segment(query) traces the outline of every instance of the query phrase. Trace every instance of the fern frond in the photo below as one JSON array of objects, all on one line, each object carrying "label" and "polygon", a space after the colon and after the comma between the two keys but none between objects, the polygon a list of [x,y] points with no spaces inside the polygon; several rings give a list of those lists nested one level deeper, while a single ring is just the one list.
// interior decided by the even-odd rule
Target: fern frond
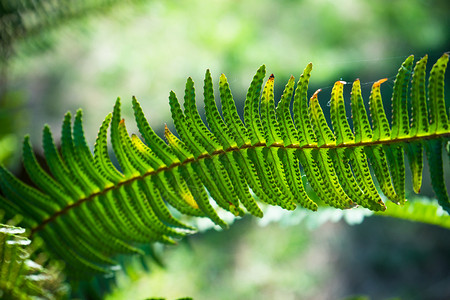
[{"label": "fern frond", "polygon": [[[74,279],[86,278],[97,272],[109,273],[115,268],[114,255],[122,253],[139,253],[138,244],[157,242],[172,244],[195,229],[182,220],[183,216],[206,217],[225,229],[229,225],[221,218],[222,210],[238,216],[248,213],[261,218],[263,214],[258,202],[293,210],[299,205],[314,211],[324,204],[343,209],[362,206],[380,214],[399,207],[381,201],[384,196],[396,204],[405,204],[405,152],[411,165],[414,192],[420,192],[424,148],[430,169],[432,184],[441,207],[449,213],[450,203],[444,180],[442,148],[450,139],[450,132],[444,98],[443,83],[449,54],[444,54],[434,66],[429,77],[428,92],[425,83],[426,57],[418,61],[413,71],[413,57],[408,57],[399,70],[392,95],[392,125],[388,122],[380,90],[385,78],[373,83],[370,99],[370,119],[366,111],[359,80],[353,83],[351,98],[353,126],[348,123],[343,94],[344,82],[336,81],[331,94],[331,128],[328,124],[318,100],[318,90],[308,102],[307,93],[312,64],[308,64],[295,87],[295,79],[291,76],[276,109],[273,89],[275,78],[272,74],[264,85],[265,65],[259,68],[250,85],[245,101],[244,122],[240,119],[226,76],[222,74],[219,80],[219,91],[223,118],[217,108],[211,74],[206,72],[203,89],[207,123],[202,122],[197,109],[194,83],[190,77],[186,84],[183,109],[174,92],[170,92],[169,103],[178,137],[166,127],[164,141],[150,127],[138,101],[132,100],[136,123],[143,139],[127,133],[125,121],[121,117],[121,102],[117,99],[113,112],[106,117],[99,131],[92,155],[84,138],[81,110],[77,113],[72,127],[70,113],[63,120],[61,150],[56,149],[49,126],[44,127],[43,142],[49,173],[36,161],[28,136],[24,141],[24,166],[37,187],[27,186],[5,169],[0,167],[0,188],[6,198],[0,197],[0,207],[10,216],[22,214],[29,233],[44,238],[49,252],[67,263],[67,272]],[[113,165],[106,144],[109,127],[112,147],[120,167]],[[409,123],[408,100],[411,104],[412,119]],[[311,188],[305,188],[304,175]],[[289,109],[293,97],[293,115]]]},{"label": "fern frond", "polygon": [[386,212],[379,213],[375,213],[375,215],[390,217],[393,217],[406,220],[420,222],[428,224],[435,225],[445,228],[450,229],[450,217],[435,200],[430,200],[425,198],[423,199],[415,199],[414,201],[406,202],[404,206],[398,206],[391,202],[387,203],[387,207]]}]

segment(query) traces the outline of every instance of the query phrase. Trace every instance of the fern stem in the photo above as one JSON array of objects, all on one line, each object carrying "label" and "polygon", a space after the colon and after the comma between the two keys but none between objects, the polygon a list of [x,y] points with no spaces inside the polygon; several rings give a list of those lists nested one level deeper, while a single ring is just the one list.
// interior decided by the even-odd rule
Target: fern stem
[{"label": "fern stem", "polygon": [[444,133],[437,133],[424,136],[402,137],[390,140],[383,140],[366,142],[352,143],[344,143],[339,145],[331,144],[326,144],[319,147],[315,144],[311,144],[300,147],[301,146],[295,144],[291,145],[285,145],[277,143],[267,146],[266,143],[257,143],[253,145],[243,144],[240,148],[236,147],[231,147],[227,149],[216,151],[210,154],[203,154],[196,158],[192,158],[164,167],[152,171],[139,176],[133,176],[113,186],[108,187],[99,192],[93,193],[86,197],[82,198],[58,211],[43,221],[38,225],[31,229],[30,237],[42,230],[45,226],[54,221],[59,217],[65,214],[72,209],[79,206],[85,202],[90,201],[97,197],[105,194],[111,191],[116,190],[123,186],[129,185],[136,181],[142,180],[146,177],[156,175],[161,172],[168,171],[176,167],[183,166],[200,160],[209,158],[231,152],[239,151],[242,149],[255,149],[259,147],[266,147],[270,148],[274,147],[278,148],[305,149],[322,149],[327,148],[331,149],[342,148],[351,148],[368,146],[383,145],[406,143],[422,140],[445,138],[450,138],[450,133],[446,132]]}]

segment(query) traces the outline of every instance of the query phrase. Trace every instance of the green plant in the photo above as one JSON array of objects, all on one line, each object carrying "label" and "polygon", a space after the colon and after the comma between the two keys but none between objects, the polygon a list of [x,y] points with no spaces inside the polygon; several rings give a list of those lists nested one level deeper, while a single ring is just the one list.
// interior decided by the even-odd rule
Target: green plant
[{"label": "green plant", "polygon": [[[450,204],[443,173],[442,146],[450,140],[450,129],[444,101],[444,75],[449,57],[445,53],[432,68],[428,82],[428,102],[425,81],[426,56],[413,65],[413,56],[408,57],[398,72],[392,97],[392,127],[388,123],[381,97],[380,86],[386,79],[375,82],[370,97],[371,127],[361,94],[359,80],[354,81],[351,97],[353,132],[347,120],[343,95],[344,82],[336,81],[331,94],[331,130],[319,104],[316,91],[307,104],[307,91],[312,65],[307,66],[294,91],[295,80],[291,77],[275,111],[273,90],[274,76],[270,76],[261,93],[266,67],[259,68],[252,81],[246,97],[243,123],[238,114],[226,77],[221,75],[219,85],[223,119],[218,111],[215,101],[211,74],[207,70],[204,83],[204,96],[207,125],[201,120],[196,107],[193,79],[187,79],[183,112],[175,94],[171,91],[169,99],[173,119],[180,139],[165,127],[166,144],[149,125],[137,100],[133,97],[133,106],[138,127],[146,144],[135,135],[129,136],[121,115],[120,100],[116,101],[113,113],[108,115],[100,127],[93,156],[84,138],[81,111],[77,111],[72,129],[71,114],[67,113],[63,121],[61,150],[55,146],[49,126],[45,126],[43,134],[44,154],[50,173],[44,170],[36,160],[28,136],[24,139],[23,150],[24,167],[37,187],[25,185],[4,168],[0,168],[0,186],[5,198],[0,198],[0,208],[4,209],[8,217],[19,214],[24,217],[22,223],[32,236],[41,236],[49,252],[66,263],[66,271],[72,280],[88,278],[95,274],[112,272],[116,265],[113,256],[122,253],[128,254],[143,253],[135,246],[145,243],[160,242],[170,244],[196,230],[183,220],[184,216],[207,217],[223,228],[228,227],[217,212],[222,209],[240,217],[247,212],[261,218],[263,213],[256,201],[293,210],[299,205],[314,211],[322,204],[344,209],[361,206],[382,214],[386,209],[381,192],[391,201],[398,204],[405,204],[405,170],[404,151],[408,157],[411,168],[414,191],[419,192],[421,187],[424,148],[427,155],[433,187],[441,207],[449,213]],[[111,143],[121,171],[114,166],[109,157],[107,145],[108,126],[111,134]],[[408,117],[409,81],[411,85],[412,124]],[[377,190],[367,162],[373,168],[381,193]],[[310,188],[305,188],[302,173],[306,175]],[[293,117],[289,107],[293,97]]]},{"label": "green plant", "polygon": [[46,259],[42,256],[32,261],[31,257],[38,248],[39,243],[33,243],[24,236],[25,229],[18,227],[2,224],[0,224],[0,299],[36,299],[36,297],[43,297],[41,299],[61,299],[67,292],[67,288],[63,283],[63,278],[61,275],[61,267],[56,264],[50,264],[47,269],[42,266]]}]

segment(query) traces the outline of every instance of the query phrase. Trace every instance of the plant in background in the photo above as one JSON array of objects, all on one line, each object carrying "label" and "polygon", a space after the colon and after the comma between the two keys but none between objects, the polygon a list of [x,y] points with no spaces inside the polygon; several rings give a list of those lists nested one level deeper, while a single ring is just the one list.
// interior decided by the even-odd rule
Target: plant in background
[{"label": "plant in background", "polygon": [[[306,67],[296,86],[293,76],[288,82],[276,109],[273,90],[274,76],[270,76],[262,89],[266,67],[259,68],[250,85],[245,102],[244,123],[239,116],[226,77],[222,75],[219,82],[222,117],[216,105],[211,74],[206,72],[203,91],[207,124],[202,121],[196,106],[193,79],[187,79],[183,112],[175,94],[171,91],[169,101],[178,137],[165,127],[166,144],[150,127],[137,100],[133,97],[133,107],[137,124],[144,141],[134,134],[130,136],[122,119],[119,99],[100,127],[93,154],[86,143],[82,123],[82,111],[77,111],[73,124],[69,112],[63,120],[61,148],[56,148],[49,126],[44,127],[43,138],[44,153],[49,173],[36,160],[28,135],[23,142],[23,163],[35,187],[23,183],[4,168],[0,167],[0,187],[4,197],[0,197],[0,206],[8,217],[23,215],[22,225],[31,237],[40,236],[44,241],[47,252],[66,263],[66,275],[73,281],[88,279],[97,274],[112,272],[118,267],[114,257],[119,254],[143,254],[138,245],[158,242],[170,244],[197,230],[189,223],[190,217],[208,218],[224,229],[228,226],[218,212],[228,212],[237,217],[247,213],[259,217],[264,216],[259,203],[278,206],[291,211],[298,206],[314,211],[323,205],[347,210],[359,206],[384,215],[394,216],[449,226],[450,200],[445,186],[442,150],[450,141],[450,132],[444,97],[444,75],[449,57],[445,53],[432,68],[426,85],[426,56],[414,64],[413,56],[408,57],[399,69],[392,94],[392,123],[387,122],[379,87],[386,79],[374,82],[370,97],[370,122],[361,93],[359,79],[353,83],[351,98],[353,127],[348,121],[343,94],[344,81],[335,82],[331,96],[331,128],[328,123],[318,102],[318,90],[308,102],[307,93],[312,64]],[[435,204],[422,204],[423,212],[414,205],[411,211],[394,208],[385,198],[398,205],[405,205],[405,152],[411,169],[414,190],[417,194],[421,188],[424,150],[428,161],[433,189],[440,205],[447,213],[437,216]],[[114,152],[121,170],[114,166],[108,154],[107,141],[108,127]],[[431,217],[423,211],[436,213]],[[293,98],[293,113],[289,110]],[[408,104],[412,109],[409,117]]]},{"label": "plant in background", "polygon": [[[46,259],[44,254],[39,256],[34,255],[36,251],[39,247],[39,243],[33,243],[23,235],[26,229],[8,225],[0,224],[0,299],[60,299],[66,295],[68,291],[67,287],[63,282],[64,279],[61,273],[61,266],[55,263],[46,263]],[[31,260],[32,255],[36,256],[36,260]],[[45,262],[47,267],[43,267]]]},{"label": "plant in background", "polygon": [[[26,40],[30,41],[35,38],[34,42],[38,48],[45,48],[50,44],[42,35],[56,29],[61,26],[77,19],[81,19],[93,15],[99,15],[107,13],[118,5],[120,8],[121,1],[113,0],[95,0],[71,1],[66,0],[62,1],[53,1],[45,0],[41,1],[15,0],[4,0],[0,2],[0,43],[1,63],[5,63],[10,56],[14,54],[14,48],[19,41]],[[136,4],[143,1],[133,0],[127,2],[127,5]]]}]

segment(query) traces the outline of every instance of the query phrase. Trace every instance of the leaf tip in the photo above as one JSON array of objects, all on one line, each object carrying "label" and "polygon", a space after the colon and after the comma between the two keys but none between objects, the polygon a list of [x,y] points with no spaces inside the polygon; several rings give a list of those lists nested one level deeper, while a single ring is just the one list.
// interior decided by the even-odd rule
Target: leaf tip
[{"label": "leaf tip", "polygon": [[71,117],[71,111],[67,111],[65,115],[64,114],[64,119],[70,119]]},{"label": "leaf tip", "polygon": [[315,98],[316,100],[318,98],[318,94],[323,90],[321,89],[319,89],[315,91],[311,98],[311,99]]},{"label": "leaf tip", "polygon": [[384,79],[381,79],[377,81],[373,84],[373,87],[379,87],[380,85],[388,80],[387,78],[382,78]]}]

